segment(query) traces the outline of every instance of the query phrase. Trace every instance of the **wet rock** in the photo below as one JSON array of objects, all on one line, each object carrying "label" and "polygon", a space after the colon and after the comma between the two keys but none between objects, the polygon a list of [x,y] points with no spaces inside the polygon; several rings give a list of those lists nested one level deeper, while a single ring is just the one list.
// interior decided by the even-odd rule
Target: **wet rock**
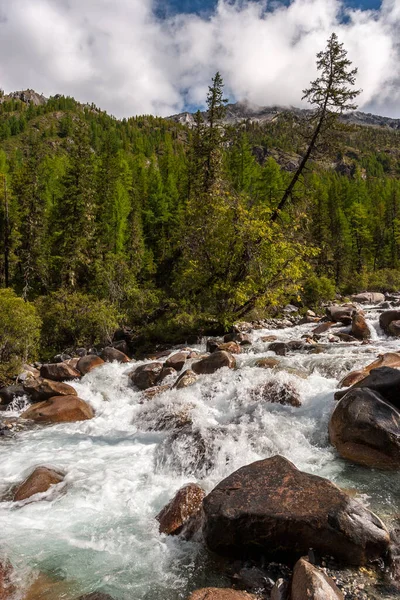
[{"label": "wet rock", "polygon": [[23,383],[28,379],[36,378],[40,376],[40,372],[37,368],[33,367],[30,365],[25,364],[24,366],[23,364],[23,371],[18,375],[17,380],[18,383]]},{"label": "wet rock", "polygon": [[400,320],[400,310],[389,310],[382,313],[379,318],[379,323],[381,328],[386,334],[390,335],[390,332],[389,327],[391,322]]},{"label": "wet rock", "polygon": [[206,352],[212,353],[213,352],[218,350],[218,347],[220,343],[217,339],[208,339],[206,343]]},{"label": "wet rock", "polygon": [[172,376],[176,376],[177,372],[176,368],[170,367],[163,367],[163,368],[157,378],[157,384],[159,384],[167,378]]},{"label": "wet rock", "polygon": [[364,316],[361,312],[354,311],[352,315],[352,319],[351,332],[354,337],[360,340],[370,339],[371,333]]},{"label": "wet rock", "polygon": [[268,335],[260,338],[263,343],[267,343],[276,341],[278,339],[277,336],[273,335]]},{"label": "wet rock", "polygon": [[210,356],[204,358],[199,361],[195,362],[192,366],[192,370],[197,374],[211,374],[224,367],[227,367],[231,369],[235,368],[236,364],[235,358],[229,352],[223,351],[218,351],[213,352]]},{"label": "wet rock", "polygon": [[182,389],[190,386],[194,384],[199,378],[197,374],[193,371],[189,369],[183,373],[179,376],[173,387],[177,389]]},{"label": "wet rock", "polygon": [[381,293],[375,292],[365,292],[356,294],[351,297],[351,301],[361,304],[379,304],[385,300],[385,295]]},{"label": "wet rock", "polygon": [[257,596],[251,594],[244,591],[240,591],[228,588],[203,588],[195,591],[189,596],[188,600],[257,600]]},{"label": "wet rock", "polygon": [[253,401],[260,401],[274,403],[278,403],[284,405],[288,405],[293,407],[297,407],[301,406],[300,396],[295,386],[291,383],[272,380],[258,386],[252,390],[250,394]]},{"label": "wet rock", "polygon": [[51,423],[72,422],[86,420],[93,418],[94,414],[93,409],[83,400],[76,396],[57,396],[43,402],[40,402],[28,408],[20,417],[24,419],[29,419],[39,423]]},{"label": "wet rock", "polygon": [[112,347],[129,357],[130,351],[129,345],[126,340],[119,340],[121,341],[116,341],[112,343]]},{"label": "wet rock", "polygon": [[389,544],[389,535],[387,529],[377,517],[326,479],[299,471],[291,462],[279,455],[244,466],[222,481],[204,500],[205,523],[203,529],[204,538],[209,548],[219,554],[245,557],[251,555],[258,557],[269,556],[286,560],[306,554],[310,547],[323,554],[334,556],[350,564],[362,564],[386,554]]},{"label": "wet rock", "polygon": [[76,379],[81,377],[81,373],[70,365],[64,362],[59,363],[55,363],[43,364],[40,369],[40,375],[42,378],[60,382],[65,381]]},{"label": "wet rock", "polygon": [[252,343],[250,335],[245,333],[241,333],[233,332],[234,333],[226,334],[224,337],[224,343],[231,342],[236,342],[241,345],[251,345]]},{"label": "wet rock", "polygon": [[335,334],[341,341],[350,343],[352,342],[356,342],[357,340],[355,337],[349,334],[341,332],[339,332]]},{"label": "wet rock", "polygon": [[230,352],[232,354],[239,354],[241,353],[241,349],[240,345],[236,342],[234,341],[230,341],[232,342],[223,343],[219,344],[217,350],[222,351]]},{"label": "wet rock", "polygon": [[176,535],[182,533],[188,522],[196,520],[199,526],[201,525],[201,519],[198,518],[201,512],[203,500],[206,494],[201,487],[194,483],[189,483],[180,489],[173,498],[160,512],[156,517],[159,523],[159,532],[168,535]]},{"label": "wet rock", "polygon": [[[339,382],[338,387],[340,388],[349,387],[363,380],[368,374],[368,373],[363,370],[359,371],[353,371],[348,374]],[[341,398],[347,391],[342,392],[335,394],[335,399]]]},{"label": "wet rock", "polygon": [[180,475],[201,477],[206,475],[214,465],[215,457],[215,446],[211,431],[207,433],[207,438],[200,430],[195,428],[191,425],[187,425],[172,433],[164,441],[156,450],[156,466],[164,471],[169,470],[175,474]]},{"label": "wet rock", "polygon": [[[193,404],[163,403],[156,403],[146,407],[138,417],[136,423],[140,428],[149,431],[165,431],[177,429],[181,429],[184,427],[190,427],[192,424],[191,412],[193,408]],[[145,394],[151,390],[145,390]]]},{"label": "wet rock", "polygon": [[33,403],[45,401],[55,396],[76,396],[77,394],[76,390],[71,386],[65,383],[50,380],[39,377],[40,378],[27,380],[23,387],[26,394],[30,396]]},{"label": "wet rock", "polygon": [[294,568],[291,589],[291,600],[344,600],[344,596],[333,580],[311,564],[306,558],[301,558],[296,564]]},{"label": "wet rock", "polygon": [[110,347],[106,347],[101,351],[100,356],[105,362],[112,362],[127,363],[131,361],[128,356],[119,350],[113,347],[108,346]]},{"label": "wet rock", "polygon": [[10,562],[7,560],[0,560],[0,600],[12,600],[16,591],[13,581],[13,569]]},{"label": "wet rock", "polygon": [[327,321],[329,322],[324,322],[320,324],[315,328],[312,330],[312,334],[320,335],[326,332],[334,325],[335,325],[335,322],[331,321]]},{"label": "wet rock", "polygon": [[165,362],[165,367],[171,367],[177,371],[177,372],[181,371],[184,366],[186,362],[188,357],[188,353],[186,352],[179,352],[170,356]]},{"label": "wet rock", "polygon": [[144,390],[148,388],[153,387],[156,385],[158,377],[161,372],[163,368],[163,364],[158,362],[152,362],[140,366],[135,369],[133,373],[129,376],[132,383],[141,390]]},{"label": "wet rock", "polygon": [[289,345],[283,342],[273,342],[268,346],[268,350],[271,351],[280,356],[285,356],[289,350]]},{"label": "wet rock", "polygon": [[[338,386],[340,388],[344,387],[348,387],[365,379],[370,372],[374,369],[386,366],[395,368],[396,367],[400,367],[400,353],[394,352],[390,352],[379,355],[377,359],[359,371],[355,371],[351,372],[343,378],[340,382]],[[339,396],[342,397],[343,395]]]},{"label": "wet rock", "polygon": [[143,395],[146,400],[150,400],[159,395],[171,389],[171,385],[158,385],[147,389],[143,391]]},{"label": "wet rock", "polygon": [[272,369],[280,365],[280,361],[277,359],[271,357],[264,357],[266,358],[258,359],[255,364],[258,367],[266,369]]},{"label": "wet rock", "polygon": [[[400,370],[389,367],[379,367],[371,370],[364,378],[353,385],[351,390],[363,388],[368,388],[375,391],[383,397],[383,399],[390,403],[399,410],[400,408]],[[346,393],[344,390],[342,394]]]},{"label": "wet rock", "polygon": [[400,320],[392,320],[388,327],[388,332],[391,336],[396,337],[400,337]]},{"label": "wet rock", "polygon": [[329,424],[329,433],[331,442],[342,457],[362,465],[383,469],[400,469],[400,413],[379,394],[367,388],[357,389],[352,388],[338,403],[331,417]]},{"label": "wet rock", "polygon": [[29,475],[27,479],[18,486],[13,495],[13,501],[16,502],[24,500],[36,494],[45,492],[49,489],[51,485],[55,485],[62,482],[65,477],[53,469],[41,466],[34,469],[34,471]]},{"label": "wet rock", "polygon": [[83,376],[90,372],[94,369],[104,364],[104,360],[97,355],[93,355],[87,354],[89,355],[82,356],[79,360],[77,364],[77,369]]},{"label": "wet rock", "polygon": [[0,389],[0,411],[1,407],[5,407],[9,405],[14,399],[26,395],[24,388],[21,384],[13,385],[4,387]]},{"label": "wet rock", "polygon": [[350,325],[352,321],[352,313],[356,306],[352,304],[346,304],[342,305],[334,305],[326,307],[326,313],[328,318],[332,321],[336,322],[340,322],[346,325]]},{"label": "wet rock", "polygon": [[82,596],[80,596],[78,600],[113,600],[115,599],[108,594],[107,594],[100,592],[95,592]]}]

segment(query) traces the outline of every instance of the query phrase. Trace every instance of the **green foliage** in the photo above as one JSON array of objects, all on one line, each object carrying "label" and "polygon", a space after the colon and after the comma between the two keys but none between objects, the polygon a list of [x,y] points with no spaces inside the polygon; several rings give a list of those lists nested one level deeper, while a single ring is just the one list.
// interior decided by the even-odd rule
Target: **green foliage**
[{"label": "green foliage", "polygon": [[304,283],[301,295],[304,305],[308,307],[317,307],[323,303],[332,300],[334,300],[336,291],[335,282],[328,278],[323,276],[319,277],[315,274],[308,277]]},{"label": "green foliage", "polygon": [[57,350],[82,346],[89,346],[99,344],[109,344],[113,333],[118,326],[121,316],[118,310],[112,305],[104,300],[100,300],[92,296],[78,292],[69,292],[63,288],[46,296],[40,297],[36,300],[36,306],[43,322],[41,337],[41,345],[43,353],[50,353]]},{"label": "green foliage", "polygon": [[14,291],[10,289],[0,289],[0,382],[5,380],[9,377],[16,374],[22,363],[35,358],[37,353],[40,334],[41,321],[33,304],[25,301],[16,295]]}]

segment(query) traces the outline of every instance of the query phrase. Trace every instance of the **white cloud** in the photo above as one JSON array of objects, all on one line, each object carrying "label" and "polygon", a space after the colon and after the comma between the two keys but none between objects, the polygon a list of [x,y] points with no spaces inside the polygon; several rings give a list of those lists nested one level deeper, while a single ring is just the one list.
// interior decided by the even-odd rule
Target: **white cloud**
[{"label": "white cloud", "polygon": [[165,21],[156,20],[153,0],[0,0],[0,86],[7,91],[30,88],[48,95],[59,93],[72,95],[82,101],[93,102],[117,116],[147,113],[166,115],[182,110],[186,102],[203,103],[211,76],[220,69],[231,97],[265,105],[272,104],[299,105],[303,89],[315,75],[315,56],[333,30],[348,50],[350,58],[359,69],[357,85],[364,90],[359,99],[360,108],[400,117],[400,80],[397,73],[400,55],[397,38],[400,24],[400,0],[384,0],[379,11],[348,10],[340,0],[293,0],[289,6],[267,4],[266,0],[229,2],[221,0],[210,18],[180,14]]}]

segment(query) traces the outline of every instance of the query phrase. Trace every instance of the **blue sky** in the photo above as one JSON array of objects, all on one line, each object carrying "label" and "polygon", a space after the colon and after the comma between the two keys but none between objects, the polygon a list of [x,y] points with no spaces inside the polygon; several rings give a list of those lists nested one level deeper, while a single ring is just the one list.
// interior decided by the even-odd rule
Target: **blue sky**
[{"label": "blue sky", "polygon": [[301,106],[302,92],[316,76],[315,58],[333,31],[343,43],[354,66],[358,67],[357,87],[363,90],[358,99],[360,110],[391,116],[400,117],[400,46],[398,41],[400,28],[400,0],[299,0],[216,0],[0,0],[0,86],[7,92],[31,88],[47,96],[59,93],[73,96],[81,102],[91,102],[120,118],[138,114],[172,115],[187,108],[203,105],[212,76],[219,70],[224,78],[226,96],[259,105]]}]

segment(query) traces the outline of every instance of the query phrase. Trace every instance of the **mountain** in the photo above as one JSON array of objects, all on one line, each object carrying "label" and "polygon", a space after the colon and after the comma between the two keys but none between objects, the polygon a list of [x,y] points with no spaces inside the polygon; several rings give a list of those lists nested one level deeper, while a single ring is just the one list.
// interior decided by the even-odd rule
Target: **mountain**
[{"label": "mountain", "polygon": [[[280,116],[288,113],[298,118],[303,118],[308,116],[313,112],[308,109],[301,109],[293,107],[273,106],[267,106],[263,107],[244,102],[239,102],[232,104],[228,104],[225,122],[230,125],[238,124],[244,121],[249,121],[252,123],[265,124],[273,122]],[[393,130],[400,130],[400,119],[397,119],[355,111],[342,116],[340,121],[354,125],[385,128]],[[194,114],[189,112],[184,112],[168,117],[169,119],[184,125],[191,127],[194,125]],[[206,113],[202,112],[202,116],[206,117]]]}]

